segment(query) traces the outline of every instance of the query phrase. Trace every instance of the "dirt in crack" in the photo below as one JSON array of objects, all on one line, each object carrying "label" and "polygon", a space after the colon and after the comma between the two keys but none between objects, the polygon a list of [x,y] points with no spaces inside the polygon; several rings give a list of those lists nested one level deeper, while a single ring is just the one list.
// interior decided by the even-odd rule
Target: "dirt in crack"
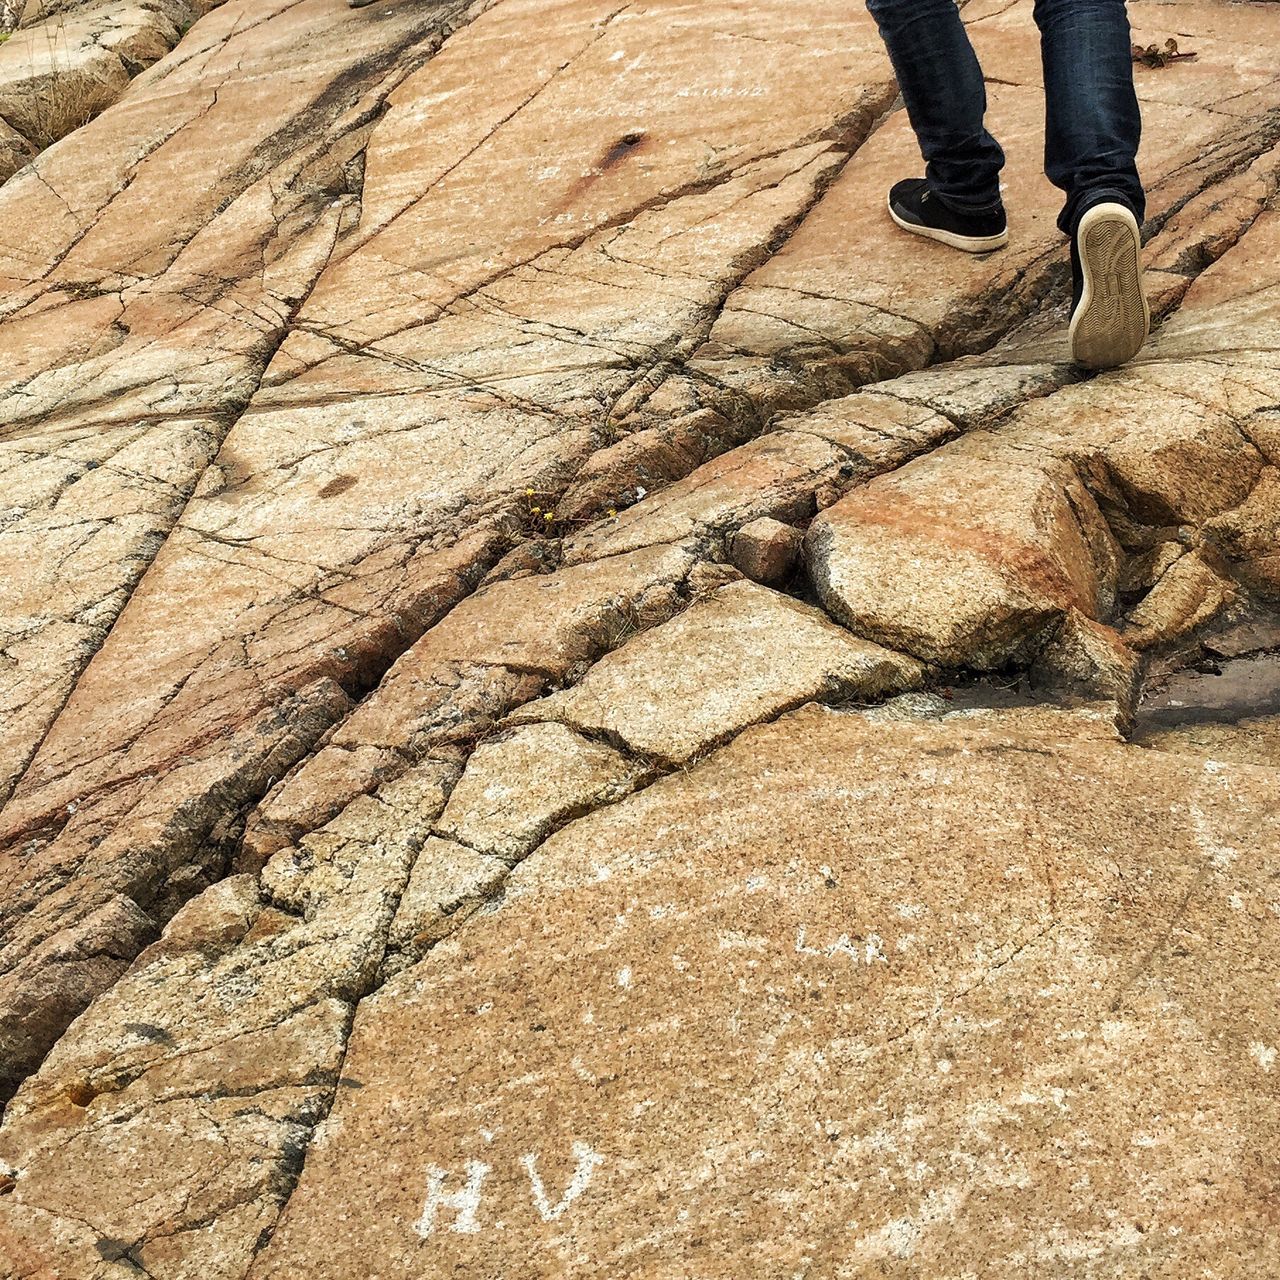
[{"label": "dirt in crack", "polygon": [[1280,716],[1280,652],[1252,654],[1222,661],[1206,659],[1159,682],[1139,707],[1136,718],[1135,736],[1140,738],[1151,731],[1210,723],[1230,724],[1265,716]]}]

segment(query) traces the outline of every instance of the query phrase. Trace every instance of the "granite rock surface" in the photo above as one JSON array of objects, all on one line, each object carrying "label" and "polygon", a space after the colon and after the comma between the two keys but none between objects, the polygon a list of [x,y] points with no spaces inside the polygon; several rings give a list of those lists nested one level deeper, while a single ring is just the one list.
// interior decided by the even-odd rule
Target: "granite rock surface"
[{"label": "granite rock surface", "polygon": [[28,8],[0,55],[0,923],[0,1280],[525,1278],[1256,1277],[1280,1273],[1275,1217],[1280,1151],[1280,104],[1275,4],[1133,0],[1136,41],[1176,39],[1197,58],[1137,71],[1150,202],[1144,253],[1157,330],[1131,366],[1085,377],[1064,351],[1070,277],[1041,160],[1043,102],[1030,0],[970,0],[963,12],[990,77],[991,123],[1009,152],[1010,248],[974,258],[898,234],[882,212],[885,187],[920,164],[875,27],[860,4],[565,0],[249,0],[58,4]]}]

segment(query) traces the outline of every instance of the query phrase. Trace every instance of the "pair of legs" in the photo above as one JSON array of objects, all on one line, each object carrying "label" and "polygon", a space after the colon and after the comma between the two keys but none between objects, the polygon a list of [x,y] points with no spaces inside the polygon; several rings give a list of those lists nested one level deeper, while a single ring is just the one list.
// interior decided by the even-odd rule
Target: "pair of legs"
[{"label": "pair of legs", "polygon": [[[1072,239],[1073,299],[1068,338],[1072,361],[1094,370],[1114,367],[1135,356],[1148,335],[1150,316],[1142,281],[1140,226],[1146,205],[1135,162],[1142,122],[1133,82],[1130,30],[1124,0],[1034,0],[1034,18],[1040,30],[1046,107],[1045,172],[1066,195],[1058,226]],[[1009,234],[998,181],[1005,155],[984,124],[986,98],[983,76],[954,0],[866,0],[887,45],[926,164],[926,177],[901,181],[890,191],[889,215],[903,229],[970,252],[987,252],[1004,246]]]},{"label": "pair of legs", "polygon": [[[1135,161],[1142,123],[1133,83],[1130,30],[1124,0],[1035,0],[1034,18],[1040,30],[1046,110],[1045,173],[1066,195],[1059,227],[1073,236],[1084,212],[1094,203],[1115,202],[1126,206],[1141,224],[1145,200]],[[982,213],[1000,209],[999,174],[1005,160],[1002,149],[985,127],[986,98],[983,74],[953,0],[866,0],[890,54],[910,120],[925,158],[928,184],[938,201],[960,213]]]}]

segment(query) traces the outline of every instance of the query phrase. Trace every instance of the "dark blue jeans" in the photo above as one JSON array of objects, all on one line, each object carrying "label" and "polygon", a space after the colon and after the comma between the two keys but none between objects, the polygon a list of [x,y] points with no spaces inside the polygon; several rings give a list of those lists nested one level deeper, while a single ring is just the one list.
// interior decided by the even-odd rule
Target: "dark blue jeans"
[{"label": "dark blue jeans", "polygon": [[[1070,235],[1084,210],[1101,200],[1118,200],[1131,208],[1141,223],[1146,205],[1135,162],[1142,124],[1133,82],[1130,30],[1124,0],[1035,0],[1034,17],[1040,30],[1046,106],[1045,173],[1067,196],[1058,226]],[[926,165],[926,175],[938,198],[958,211],[987,211],[1000,203],[998,176],[1004,162],[1003,150],[984,126],[986,99],[983,74],[953,0],[866,0],[886,44]]]}]

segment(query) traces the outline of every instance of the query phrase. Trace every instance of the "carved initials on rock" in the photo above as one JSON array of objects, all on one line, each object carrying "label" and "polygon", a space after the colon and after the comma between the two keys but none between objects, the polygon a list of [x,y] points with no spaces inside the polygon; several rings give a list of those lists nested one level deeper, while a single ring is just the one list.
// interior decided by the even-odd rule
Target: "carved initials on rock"
[{"label": "carved initials on rock", "polygon": [[[446,1193],[445,1187],[450,1177],[449,1171],[434,1165],[428,1166],[427,1193],[422,1213],[413,1229],[424,1238],[428,1238],[440,1227],[461,1234],[476,1234],[482,1229],[478,1218],[484,1182],[492,1167],[474,1159],[465,1165],[465,1184],[458,1190]],[[605,1159],[584,1142],[575,1141],[571,1149],[576,1165],[567,1187],[557,1203],[551,1203],[537,1168],[538,1154],[530,1152],[522,1156],[519,1161],[529,1180],[533,1205],[543,1222],[557,1221],[586,1190],[596,1169]],[[453,1210],[456,1216],[446,1225],[437,1223],[437,1217],[444,1210]]]}]

